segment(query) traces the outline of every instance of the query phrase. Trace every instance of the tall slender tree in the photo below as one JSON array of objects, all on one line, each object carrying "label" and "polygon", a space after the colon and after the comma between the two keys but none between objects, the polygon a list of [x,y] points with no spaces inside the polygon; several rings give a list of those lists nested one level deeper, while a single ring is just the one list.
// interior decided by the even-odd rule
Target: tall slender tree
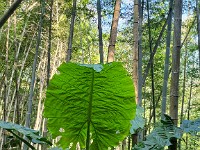
[{"label": "tall slender tree", "polygon": [[[50,71],[51,67],[50,65],[51,61],[50,63],[51,59],[51,55],[52,39],[52,22],[53,12],[52,14],[53,10],[53,6],[54,0],[51,0],[50,3],[50,12],[49,17],[50,15],[49,24],[49,31],[48,42],[48,46],[47,61],[47,86],[49,85],[50,75]],[[47,131],[48,133],[47,128],[47,121],[45,117],[43,120],[43,137],[47,137]],[[47,146],[45,145],[41,148],[44,150],[46,150]]]},{"label": "tall slender tree", "polygon": [[100,63],[103,63],[104,61],[103,46],[102,34],[102,30],[101,15],[101,0],[97,0],[97,5],[98,19],[98,24],[99,38],[99,49],[100,59]]},{"label": "tall slender tree", "polygon": [[144,4],[144,0],[140,1],[142,0],[138,0],[139,8],[138,6],[139,14],[139,19],[138,30],[139,34],[138,32],[139,37],[138,46],[138,98],[139,104],[141,107],[142,103],[142,59],[143,55],[142,50],[142,30],[143,14]]},{"label": "tall slender tree", "polygon": [[170,51],[171,35],[172,18],[172,12],[173,0],[170,0],[169,5],[169,17],[167,25],[167,30],[166,45],[165,61],[164,70],[164,77],[163,81],[162,94],[162,103],[161,114],[161,118],[163,118],[165,113],[166,113],[166,101],[167,93],[167,89],[169,74],[169,63]]},{"label": "tall slender tree", "polygon": [[120,15],[121,0],[116,0],[115,3],[114,11],[113,15],[112,24],[110,32],[110,38],[109,42],[108,53],[107,62],[112,62],[114,61],[115,47],[116,40],[117,36],[117,31],[118,23]]},{"label": "tall slender tree", "polygon": [[141,0],[134,0],[134,15],[133,34],[134,34],[133,43],[133,78],[135,89],[135,91],[136,103],[141,106],[142,102],[142,66],[142,39],[141,41],[142,35],[142,27],[143,13],[143,9],[142,5]]},{"label": "tall slender tree", "polygon": [[[28,102],[28,107],[26,115],[25,124],[26,127],[30,128],[31,122],[32,107],[33,101],[34,89],[36,73],[36,69],[37,61],[39,53],[39,49],[41,42],[41,38],[43,23],[43,18],[45,10],[45,1],[43,0],[41,0],[41,12],[39,24],[38,29],[37,41],[36,45],[35,54],[34,60],[32,68],[32,77],[31,82],[29,95]],[[28,147],[25,144],[23,150],[27,150]]]},{"label": "tall slender tree", "polygon": [[73,0],[72,13],[71,18],[70,31],[68,39],[68,48],[67,53],[66,62],[69,62],[71,60],[72,54],[72,44],[74,31],[74,27],[76,14],[76,6],[77,0]]},{"label": "tall slender tree", "polygon": [[[181,108],[180,123],[181,124],[183,119],[184,107],[185,98],[185,94],[186,80],[186,74],[187,60],[187,53],[188,49],[187,48],[187,44],[186,47],[184,59],[184,64],[183,68],[184,66],[183,71],[183,78],[182,93]],[[181,150],[181,140],[179,140],[179,150]]]},{"label": "tall slender tree", "polygon": [[[156,112],[155,108],[156,110],[155,101],[154,82],[154,62],[152,58],[151,65],[151,85],[152,95],[153,111],[153,121],[154,125],[156,121]],[[147,6],[148,22],[148,26],[149,38],[149,42],[150,56],[152,55],[152,43],[151,28],[150,17],[149,8],[150,10],[149,5],[149,1],[147,0]]]},{"label": "tall slender tree", "polygon": [[[9,43],[10,29],[10,25],[11,23],[9,18],[7,28],[6,43],[6,48],[5,63],[6,61],[5,66],[5,72],[4,87],[4,92],[3,107],[3,120],[6,121],[7,113],[8,97],[8,66],[9,62],[8,64],[9,58],[8,60],[9,54],[9,47],[10,41]],[[2,130],[0,131],[3,131],[3,136],[1,140],[1,144],[0,149],[2,148],[3,144],[7,143],[6,142],[6,137],[5,130],[0,129]],[[11,0],[10,3],[11,5]]]},{"label": "tall slender tree", "polygon": [[[191,76],[190,83],[189,96],[188,100],[187,113],[187,120],[190,120],[190,116],[191,106],[192,92],[193,84],[192,74]],[[186,137],[186,149],[188,149],[188,134]]]},{"label": "tall slender tree", "polygon": [[[182,15],[182,0],[177,0],[175,1],[174,10],[174,39],[172,57],[172,71],[171,78],[170,97],[170,115],[173,120],[175,125],[177,125],[178,121],[178,107],[179,89],[179,78],[180,64],[180,60],[181,42],[181,33]],[[171,150],[176,150],[177,148],[177,140],[174,138],[171,140],[172,144],[169,148]]]},{"label": "tall slender tree", "polygon": [[133,42],[133,78],[135,90],[136,103],[138,104],[139,103],[138,94],[138,51],[139,35],[139,28],[138,30],[139,26],[139,7],[138,0],[134,0],[134,18],[133,31],[134,35]]},{"label": "tall slender tree", "polygon": [[[141,5],[141,1],[139,0],[134,0],[134,16],[133,32],[134,36],[133,41],[133,73],[132,71],[134,85],[135,89],[135,100],[137,105],[140,106],[142,105],[142,99],[141,95],[142,89],[142,76],[139,76],[142,72],[141,66],[142,68],[142,58],[141,53],[142,55],[141,46],[141,32],[138,31],[141,31],[142,19],[141,11],[142,13]],[[135,134],[132,134],[132,146],[133,146],[137,143],[138,139],[142,139],[140,138],[142,137],[138,138],[139,133],[138,135],[137,131]],[[139,95],[140,93],[140,97],[139,99]],[[140,61],[139,59],[140,57]],[[141,70],[139,70],[140,68]]]},{"label": "tall slender tree", "polygon": [[200,4],[199,0],[196,0],[196,6],[197,14],[196,12],[197,16],[197,28],[198,38],[198,42],[199,56],[199,72],[200,70],[200,10],[199,6],[200,8]]}]

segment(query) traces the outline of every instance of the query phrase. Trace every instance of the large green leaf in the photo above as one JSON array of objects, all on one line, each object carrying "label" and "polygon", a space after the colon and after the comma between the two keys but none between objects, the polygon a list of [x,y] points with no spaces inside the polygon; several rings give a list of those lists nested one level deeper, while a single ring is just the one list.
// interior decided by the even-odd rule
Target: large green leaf
[{"label": "large green leaf", "polygon": [[136,107],[134,97],[134,89],[132,81],[127,72],[123,67],[121,63],[115,62],[103,65],[98,64],[96,65],[80,65],[72,63],[63,63],[58,69],[59,73],[54,75],[47,90],[45,104],[44,115],[48,120],[48,128],[54,138],[61,136],[58,145],[65,148],[69,147],[73,143],[72,149],[74,149],[78,141],[83,149],[86,147],[86,141],[90,141],[91,146],[90,147],[91,150],[102,150],[107,149],[112,146],[117,145],[119,141],[123,140],[128,134],[131,127],[130,120],[134,119]]}]

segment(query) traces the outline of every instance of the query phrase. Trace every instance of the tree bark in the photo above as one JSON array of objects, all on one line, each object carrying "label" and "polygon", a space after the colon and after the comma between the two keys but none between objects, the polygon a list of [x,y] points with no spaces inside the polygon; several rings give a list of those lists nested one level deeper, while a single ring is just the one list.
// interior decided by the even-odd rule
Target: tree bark
[{"label": "tree bark", "polygon": [[[175,125],[177,125],[178,121],[178,106],[179,88],[179,79],[180,63],[180,59],[181,41],[181,32],[182,14],[182,0],[177,0],[175,1],[174,10],[174,40],[172,56],[172,70],[171,79],[170,98],[170,115],[173,120]],[[176,150],[177,148],[177,139],[173,138],[171,141],[172,145],[170,146],[169,147],[170,150]]]},{"label": "tree bark", "polygon": [[71,60],[72,54],[72,44],[73,38],[74,28],[76,13],[76,4],[77,0],[73,0],[72,14],[71,18],[70,31],[68,41],[68,48],[67,53],[66,62],[69,62]]},{"label": "tree bark", "polygon": [[110,34],[110,38],[109,42],[108,53],[107,62],[112,62],[114,61],[115,47],[116,40],[117,36],[117,30],[120,13],[121,1],[122,0],[116,0],[115,5],[113,16],[111,29]]},{"label": "tree bark", "polygon": [[103,63],[104,62],[103,47],[102,32],[101,17],[101,1],[99,0],[97,0],[97,5],[98,19],[98,24],[99,38],[99,49],[100,59],[100,63]]},{"label": "tree bark", "polygon": [[167,93],[167,89],[169,74],[169,63],[170,51],[171,35],[172,18],[172,12],[173,0],[170,0],[169,7],[169,17],[167,25],[167,30],[166,45],[165,63],[164,68],[164,77],[162,91],[162,102],[161,115],[161,119],[163,119],[164,115],[166,112],[166,101]]},{"label": "tree bark", "polygon": [[[143,12],[142,14],[143,9],[141,7],[142,5],[140,0],[134,0],[134,16],[133,32],[134,36],[133,41],[133,71],[132,76],[133,74],[133,79],[135,90],[135,100],[137,105],[141,106],[142,104],[142,47],[142,43],[141,39],[142,35],[142,26]],[[132,147],[139,141],[142,139],[142,132],[138,132],[135,134],[131,135],[132,143]]]},{"label": "tree bark", "polygon": [[200,69],[200,10],[199,6],[200,8],[199,4],[200,6],[199,2],[200,4],[199,0],[196,0],[196,4],[197,16],[197,25],[198,39],[198,43],[199,57],[199,71]]},{"label": "tree bark", "polygon": [[[153,121],[154,125],[156,121],[156,112],[155,108],[156,110],[155,99],[154,84],[154,62],[152,58],[151,65],[151,85],[152,95],[153,111]],[[149,1],[147,0],[147,8],[148,24],[149,40],[150,56],[152,55],[152,44],[151,29],[150,17],[149,10]]]},{"label": "tree bark", "polygon": [[138,51],[138,99],[139,103],[138,103],[141,107],[142,103],[142,54],[143,56],[142,49],[142,28],[143,16],[144,0],[142,0],[142,3],[141,0],[138,0],[139,8],[139,24],[138,28],[139,32]]},{"label": "tree bark", "polygon": [[19,6],[21,4],[22,0],[17,0],[15,1],[14,1],[12,5],[10,7],[1,18],[0,21],[0,28],[3,26],[8,19],[14,12]]},{"label": "tree bark", "polygon": [[138,93],[138,77],[139,79],[138,74],[138,51],[139,35],[139,7],[138,0],[134,0],[134,19],[133,32],[134,36],[133,41],[134,39],[133,44],[133,79],[135,90],[135,96],[136,104],[139,104]]}]

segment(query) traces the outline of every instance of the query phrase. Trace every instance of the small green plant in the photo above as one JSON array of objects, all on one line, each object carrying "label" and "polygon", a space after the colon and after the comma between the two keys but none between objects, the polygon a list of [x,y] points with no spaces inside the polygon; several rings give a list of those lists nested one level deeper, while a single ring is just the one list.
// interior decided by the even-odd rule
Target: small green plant
[{"label": "small green plant", "polygon": [[76,148],[76,144],[79,143],[82,148],[86,148],[86,150],[106,150],[110,147],[117,145],[121,141],[128,135],[131,127],[130,121],[134,119],[136,108],[134,94],[134,89],[132,80],[129,76],[127,71],[123,67],[121,63],[114,62],[102,65],[101,64],[91,65],[81,65],[73,63],[63,63],[58,69],[59,73],[54,75],[47,89],[45,104],[44,115],[48,120],[48,128],[53,137],[53,138],[60,137],[59,142],[56,144],[64,149],[69,148],[73,150]]},{"label": "small green plant", "polygon": [[160,121],[162,122],[156,126],[152,131],[146,138],[146,140],[141,142],[137,145],[133,147],[133,150],[151,150],[149,149],[159,150],[164,149],[165,146],[170,146],[171,144],[170,139],[172,138],[181,139],[184,133],[188,133],[194,136],[197,136],[200,131],[200,119],[194,120],[196,121],[184,120],[183,122],[180,126],[180,127],[175,126],[170,116],[166,115],[164,115],[164,119]]}]

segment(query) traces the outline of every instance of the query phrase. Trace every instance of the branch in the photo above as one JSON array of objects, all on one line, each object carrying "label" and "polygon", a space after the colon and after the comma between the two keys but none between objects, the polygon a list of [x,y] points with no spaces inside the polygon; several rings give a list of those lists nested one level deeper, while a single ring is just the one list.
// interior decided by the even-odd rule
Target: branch
[{"label": "branch", "polygon": [[0,22],[0,28],[3,26],[8,19],[14,12],[19,6],[21,4],[22,0],[17,0],[13,2],[13,3],[8,10],[4,13],[3,17],[1,17]]},{"label": "branch", "polygon": [[183,45],[184,45],[187,38],[192,28],[193,27],[196,20],[196,17],[195,17],[186,35],[181,45],[181,49]]},{"label": "branch", "polygon": [[148,75],[150,67],[151,64],[153,59],[158,47],[163,34],[166,26],[167,24],[167,22],[169,18],[169,14],[173,12],[172,11],[171,9],[168,14],[167,18],[163,26],[162,27],[161,31],[154,47],[153,51],[150,56],[150,59],[149,60],[143,76],[142,86],[143,85],[145,84],[145,81]]}]

